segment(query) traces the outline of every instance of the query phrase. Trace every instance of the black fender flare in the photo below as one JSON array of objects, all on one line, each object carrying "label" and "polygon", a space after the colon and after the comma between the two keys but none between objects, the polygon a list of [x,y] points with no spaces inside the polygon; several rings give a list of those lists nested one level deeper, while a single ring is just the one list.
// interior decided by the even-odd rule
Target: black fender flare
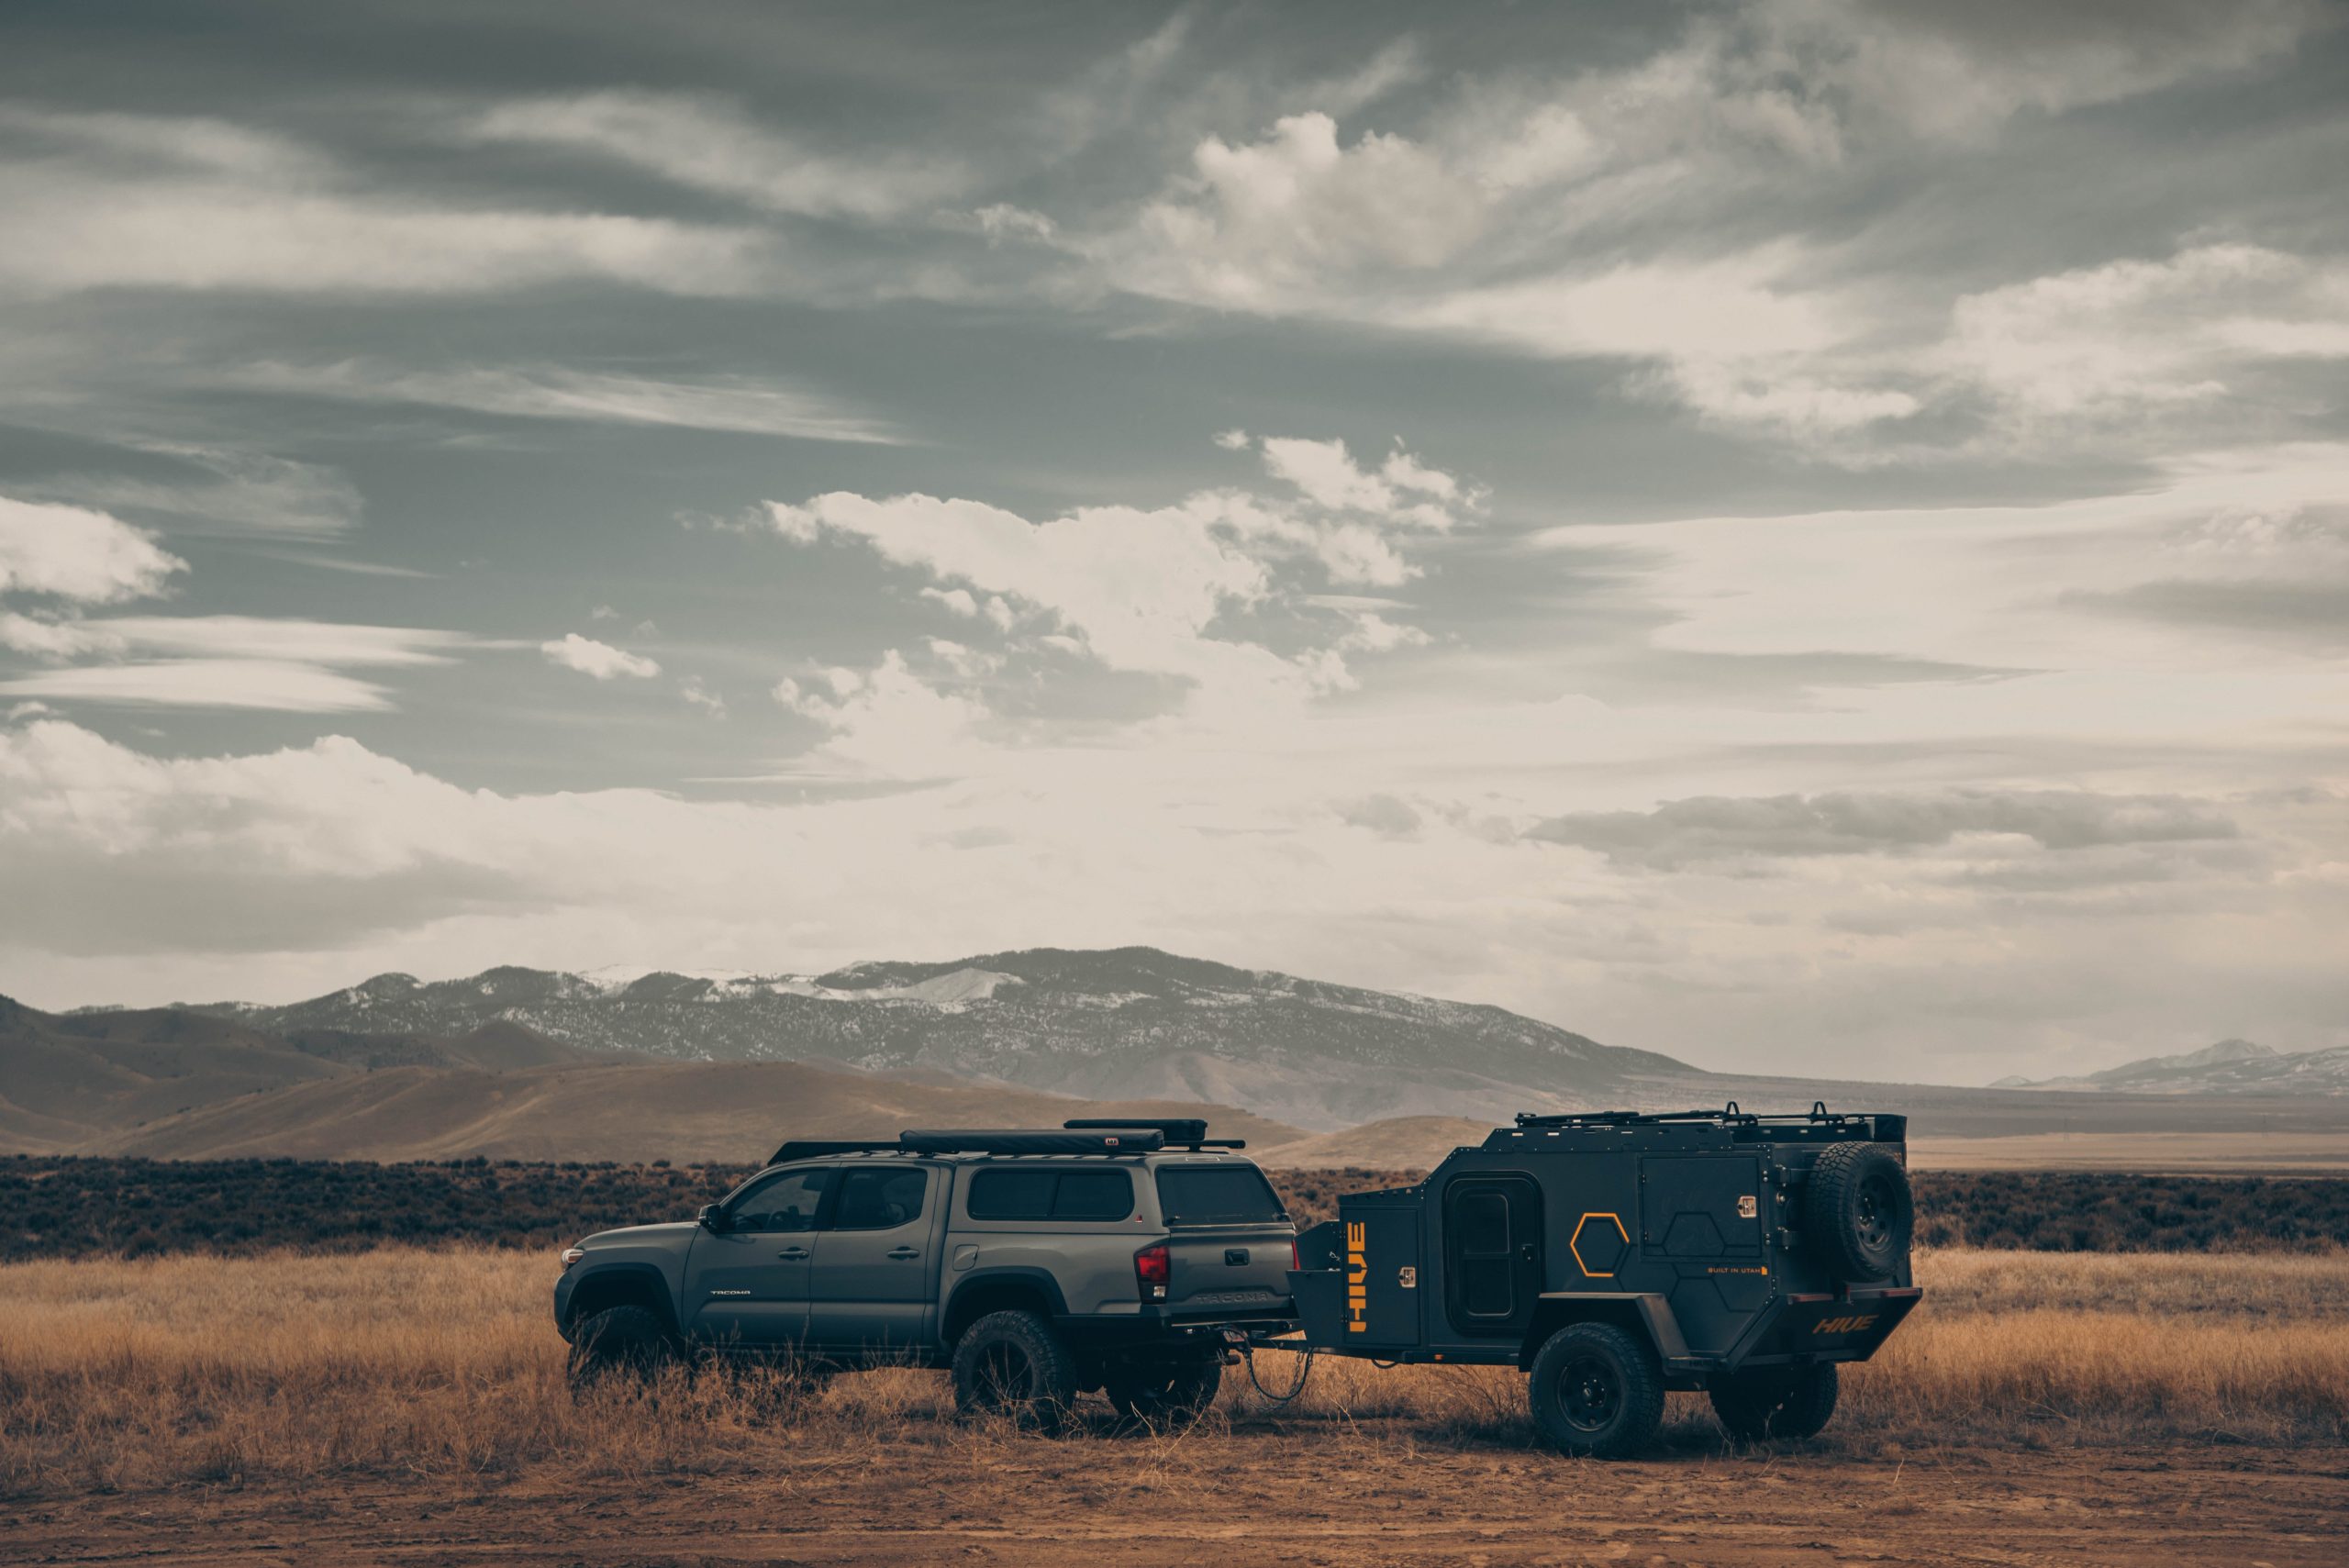
[{"label": "black fender flare", "polygon": [[666,1275],[655,1264],[640,1262],[625,1262],[588,1267],[573,1283],[565,1297],[563,1317],[560,1326],[567,1331],[575,1328],[581,1315],[579,1304],[583,1295],[592,1298],[601,1292],[589,1287],[622,1286],[625,1302],[652,1306],[666,1321],[672,1333],[682,1333],[676,1293]]},{"label": "black fender flare", "polygon": [[974,1269],[958,1280],[947,1299],[939,1324],[939,1340],[951,1350],[956,1337],[948,1333],[949,1325],[966,1326],[959,1323],[962,1305],[972,1294],[995,1286],[1014,1284],[1034,1289],[1045,1300],[1047,1316],[1055,1319],[1068,1316],[1065,1298],[1058,1281],[1050,1271],[1034,1265],[1008,1265],[999,1267]]},{"label": "black fender flare", "polygon": [[1663,1364],[1690,1354],[1667,1298],[1660,1293],[1609,1292],[1549,1292],[1539,1295],[1531,1325],[1520,1348],[1519,1365],[1529,1370],[1541,1348],[1559,1329],[1579,1322],[1603,1322],[1624,1329],[1647,1341]]}]

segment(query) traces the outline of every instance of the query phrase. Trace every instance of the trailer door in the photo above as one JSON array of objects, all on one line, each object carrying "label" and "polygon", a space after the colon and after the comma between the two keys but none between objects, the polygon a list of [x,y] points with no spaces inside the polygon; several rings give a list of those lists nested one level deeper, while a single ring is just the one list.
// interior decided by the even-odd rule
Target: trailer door
[{"label": "trailer door", "polygon": [[1542,1277],[1542,1218],[1540,1188],[1531,1178],[1520,1175],[1474,1175],[1456,1178],[1449,1184],[1443,1203],[1446,1312],[1453,1329],[1462,1334],[1480,1336],[1520,1335],[1529,1327]]}]

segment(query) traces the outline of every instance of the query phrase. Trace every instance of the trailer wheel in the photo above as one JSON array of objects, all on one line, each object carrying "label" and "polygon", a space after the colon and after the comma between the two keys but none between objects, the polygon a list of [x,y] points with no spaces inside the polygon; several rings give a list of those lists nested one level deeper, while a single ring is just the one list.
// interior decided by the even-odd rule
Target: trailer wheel
[{"label": "trailer wheel", "polygon": [[1219,1358],[1200,1358],[1187,1362],[1170,1363],[1113,1363],[1105,1370],[1105,1394],[1120,1415],[1160,1429],[1189,1426],[1211,1406],[1219,1389],[1223,1368]]},{"label": "trailer wheel", "polygon": [[1876,1143],[1849,1142],[1832,1145],[1821,1152],[1809,1173],[1803,1207],[1804,1232],[1826,1266],[1842,1281],[1866,1283],[1896,1277],[1909,1256],[1914,1218],[1913,1196],[1906,1170],[1891,1153]]},{"label": "trailer wheel", "polygon": [[1536,1355],[1530,1373],[1529,1398],[1535,1421],[1551,1442],[1568,1454],[1579,1457],[1620,1458],[1649,1445],[1659,1432],[1664,1400],[1661,1368],[1652,1349],[1621,1329],[1605,1324],[1583,1323],[1567,1326],[1550,1337]]},{"label": "trailer wheel", "polygon": [[1774,1439],[1800,1440],[1817,1435],[1831,1420],[1839,1395],[1839,1373],[1831,1362],[1794,1369],[1754,1369],[1725,1375],[1709,1385],[1708,1394],[1717,1417],[1732,1440],[1746,1443]]},{"label": "trailer wheel", "polygon": [[1004,1310],[984,1316],[971,1325],[957,1344],[952,1364],[957,1407],[963,1415],[999,1414],[1047,1435],[1057,1434],[1065,1424],[1076,1394],[1076,1373],[1072,1359],[1051,1327],[1037,1314],[1023,1310]]}]

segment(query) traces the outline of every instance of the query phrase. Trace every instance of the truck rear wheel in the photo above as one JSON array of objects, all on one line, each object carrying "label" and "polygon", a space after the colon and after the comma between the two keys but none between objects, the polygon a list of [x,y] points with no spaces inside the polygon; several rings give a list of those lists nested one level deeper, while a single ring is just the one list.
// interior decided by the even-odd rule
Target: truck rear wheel
[{"label": "truck rear wheel", "polygon": [[1212,1404],[1220,1387],[1223,1367],[1219,1358],[1200,1358],[1180,1362],[1116,1362],[1105,1369],[1104,1392],[1120,1415],[1161,1429],[1186,1426],[1196,1421]]},{"label": "truck rear wheel", "polygon": [[1003,1414],[1020,1425],[1049,1434],[1057,1433],[1064,1425],[1076,1394],[1077,1380],[1074,1362],[1050,1326],[1039,1315],[1021,1309],[991,1313],[974,1321],[958,1341],[952,1364],[958,1410],[967,1415]]},{"label": "truck rear wheel", "polygon": [[660,1315],[640,1306],[618,1306],[594,1313],[577,1324],[568,1361],[568,1372],[574,1384],[589,1383],[615,1373],[649,1377],[675,1358],[676,1346]]},{"label": "truck rear wheel", "polygon": [[1814,1436],[1829,1423],[1836,1406],[1839,1388],[1838,1370],[1831,1362],[1794,1369],[1753,1369],[1716,1379],[1707,1390],[1718,1419],[1734,1440],[1751,1442],[1771,1439],[1801,1440]]},{"label": "truck rear wheel", "polygon": [[1804,1231],[1810,1246],[1837,1278],[1855,1284],[1895,1278],[1908,1259],[1913,1228],[1913,1197],[1908,1175],[1900,1162],[1878,1143],[1837,1143],[1823,1151],[1811,1169],[1803,1205]]},{"label": "truck rear wheel", "polygon": [[1579,1457],[1620,1458],[1653,1443],[1660,1428],[1664,1400],[1661,1368],[1651,1348],[1622,1329],[1606,1324],[1582,1323],[1561,1329],[1542,1345],[1532,1364],[1528,1396],[1535,1421],[1548,1439],[1564,1452]]}]

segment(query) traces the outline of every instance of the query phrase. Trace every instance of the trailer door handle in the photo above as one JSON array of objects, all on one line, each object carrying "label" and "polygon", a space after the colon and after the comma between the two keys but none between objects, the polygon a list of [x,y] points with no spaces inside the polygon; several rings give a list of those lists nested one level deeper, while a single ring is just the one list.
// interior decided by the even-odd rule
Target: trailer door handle
[{"label": "trailer door handle", "polygon": [[1520,1255],[1522,1260],[1529,1262],[1536,1261],[1537,1253],[1534,1245],[1530,1242],[1520,1247]]},{"label": "trailer door handle", "polygon": [[901,1246],[889,1251],[885,1255],[892,1260],[907,1261],[918,1259],[920,1255],[918,1250],[910,1247]]}]

